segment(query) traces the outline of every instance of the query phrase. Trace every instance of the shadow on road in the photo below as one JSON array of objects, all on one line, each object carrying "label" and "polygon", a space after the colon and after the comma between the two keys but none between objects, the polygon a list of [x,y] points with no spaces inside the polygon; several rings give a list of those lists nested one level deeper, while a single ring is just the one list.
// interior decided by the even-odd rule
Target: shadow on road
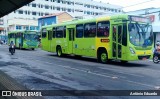
[{"label": "shadow on road", "polygon": [[[137,63],[132,63],[130,62],[126,63],[122,63],[118,61],[111,61],[108,63],[105,64],[108,65],[106,64],[118,66],[127,67],[146,67],[151,65],[143,64],[141,62]],[[65,55],[59,58],[63,58],[75,60],[85,61],[97,63],[99,62],[96,60],[98,59],[93,58],[83,57],[79,57],[67,55]],[[55,54],[48,54],[48,56],[57,57],[59,57]],[[99,63],[100,64],[101,64],[103,63]]]},{"label": "shadow on road", "polygon": [[23,51],[36,51],[36,48],[35,50],[29,49],[23,49],[25,48],[22,49],[16,48],[16,50]]}]

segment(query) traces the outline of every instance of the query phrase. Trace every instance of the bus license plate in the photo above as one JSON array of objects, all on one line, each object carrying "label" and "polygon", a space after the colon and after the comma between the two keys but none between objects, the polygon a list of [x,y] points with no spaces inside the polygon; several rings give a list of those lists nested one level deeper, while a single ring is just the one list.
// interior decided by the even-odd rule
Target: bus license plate
[{"label": "bus license plate", "polygon": [[148,58],[144,58],[141,60],[146,60]]}]

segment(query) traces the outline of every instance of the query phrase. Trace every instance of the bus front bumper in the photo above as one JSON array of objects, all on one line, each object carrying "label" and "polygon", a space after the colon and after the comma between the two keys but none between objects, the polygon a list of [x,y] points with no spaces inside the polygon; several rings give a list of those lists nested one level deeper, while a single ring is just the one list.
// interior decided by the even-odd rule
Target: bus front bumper
[{"label": "bus front bumper", "polygon": [[150,59],[154,56],[152,55],[140,55],[132,54],[128,56],[127,55],[127,60],[131,61],[140,60],[145,60]]}]

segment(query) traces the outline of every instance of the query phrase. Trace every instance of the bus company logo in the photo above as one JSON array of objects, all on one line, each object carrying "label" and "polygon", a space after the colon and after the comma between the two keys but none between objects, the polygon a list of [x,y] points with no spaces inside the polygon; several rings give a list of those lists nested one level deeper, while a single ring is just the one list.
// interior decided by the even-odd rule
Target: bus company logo
[{"label": "bus company logo", "polygon": [[106,43],[107,41],[107,43],[111,41],[108,39],[101,39],[101,43],[102,42]]},{"label": "bus company logo", "polygon": [[11,96],[11,91],[2,91],[2,96]]}]

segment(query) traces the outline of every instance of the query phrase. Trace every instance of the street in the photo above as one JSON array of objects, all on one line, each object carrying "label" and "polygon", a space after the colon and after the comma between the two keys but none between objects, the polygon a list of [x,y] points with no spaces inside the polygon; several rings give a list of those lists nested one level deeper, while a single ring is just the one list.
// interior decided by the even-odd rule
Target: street
[{"label": "street", "polygon": [[[11,55],[8,51],[8,46],[4,45],[0,45],[0,70],[7,74],[11,77],[15,79],[16,81],[29,89],[34,90],[160,90],[160,64],[155,64],[150,60],[131,62],[124,64],[119,63],[121,62],[112,62],[108,64],[104,64],[98,63],[96,59],[90,58],[78,58],[71,56],[66,56],[61,58],[57,57],[55,53],[46,52],[39,49],[33,50],[35,51],[29,50],[21,50],[17,49],[15,54]],[[122,97],[111,97],[117,99],[143,99],[140,97]],[[153,97],[150,96],[146,97],[142,97],[145,99],[158,99],[158,97]],[[51,99],[54,97],[46,97],[46,99]],[[84,97],[78,97],[83,99]],[[107,99],[110,98],[108,95]],[[95,98],[98,99],[98,97]]]}]

